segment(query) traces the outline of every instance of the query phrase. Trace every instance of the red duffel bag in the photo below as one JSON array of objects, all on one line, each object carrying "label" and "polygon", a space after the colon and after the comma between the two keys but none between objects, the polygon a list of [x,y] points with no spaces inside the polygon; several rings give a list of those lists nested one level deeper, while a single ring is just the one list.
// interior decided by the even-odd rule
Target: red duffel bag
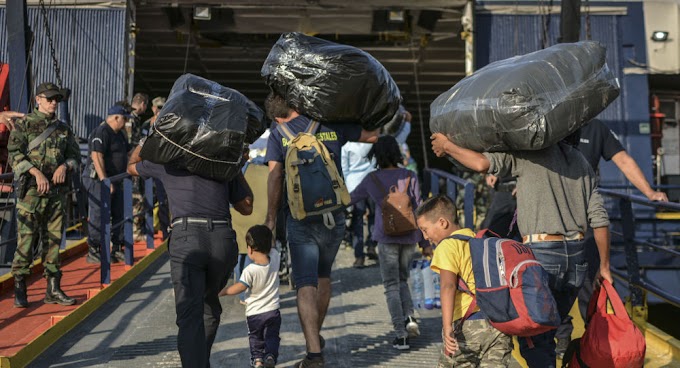
[{"label": "red duffel bag", "polygon": [[[601,287],[593,291],[589,306],[587,318],[589,322],[582,338],[573,341],[565,356],[563,367],[576,368],[636,368],[643,367],[646,347],[645,337],[628,316],[624,305],[615,289],[608,281],[604,280]],[[613,314],[607,313],[607,304],[608,300],[613,309]]]}]

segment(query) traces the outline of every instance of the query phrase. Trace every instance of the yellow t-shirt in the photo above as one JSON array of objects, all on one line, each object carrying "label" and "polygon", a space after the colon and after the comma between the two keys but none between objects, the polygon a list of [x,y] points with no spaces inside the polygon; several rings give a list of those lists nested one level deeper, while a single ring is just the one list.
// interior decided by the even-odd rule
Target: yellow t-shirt
[{"label": "yellow t-shirt", "polygon": [[[473,294],[475,291],[475,281],[473,272],[469,242],[456,239],[447,239],[441,241],[435,249],[431,263],[431,269],[435,272],[440,273],[440,270],[445,270],[453,273],[464,280]],[[454,300],[453,322],[464,316],[472,302],[472,297],[468,294],[456,289]],[[467,227],[454,232],[450,235],[464,235],[474,237],[475,233]],[[474,310],[478,311],[479,307]]]}]

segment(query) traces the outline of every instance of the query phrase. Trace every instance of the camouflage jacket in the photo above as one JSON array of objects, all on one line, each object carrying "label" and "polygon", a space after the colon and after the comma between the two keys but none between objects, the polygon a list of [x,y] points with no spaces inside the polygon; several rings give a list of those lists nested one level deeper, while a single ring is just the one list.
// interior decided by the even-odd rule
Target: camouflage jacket
[{"label": "camouflage jacket", "polygon": [[[73,133],[68,125],[62,123],[55,117],[50,118],[36,109],[31,113],[27,114],[24,118],[15,121],[15,129],[11,132],[8,145],[8,150],[14,172],[18,176],[28,172],[33,167],[37,167],[44,175],[52,175],[60,165],[67,164],[71,169],[77,167],[80,157],[80,150]],[[41,134],[50,124],[60,124],[60,126],[36,148],[28,153],[28,144]]]}]

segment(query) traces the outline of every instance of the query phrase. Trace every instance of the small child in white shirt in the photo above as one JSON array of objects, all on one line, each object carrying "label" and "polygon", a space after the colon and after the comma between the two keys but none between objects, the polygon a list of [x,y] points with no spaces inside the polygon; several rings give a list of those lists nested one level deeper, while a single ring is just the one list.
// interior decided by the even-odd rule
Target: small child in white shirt
[{"label": "small child in white shirt", "polygon": [[281,317],[279,309],[279,280],[280,254],[272,245],[272,233],[265,225],[257,225],[250,228],[246,235],[246,239],[248,255],[253,262],[244,269],[238,283],[224,288],[218,296],[233,295],[246,291],[246,313],[251,355],[251,367],[275,367],[277,361],[280,342],[279,334],[281,323]]}]

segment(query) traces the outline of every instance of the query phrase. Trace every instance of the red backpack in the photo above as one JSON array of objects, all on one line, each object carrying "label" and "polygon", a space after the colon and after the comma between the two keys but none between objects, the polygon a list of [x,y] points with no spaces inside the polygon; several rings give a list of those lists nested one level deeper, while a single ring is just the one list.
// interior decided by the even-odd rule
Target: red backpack
[{"label": "red backpack", "polygon": [[465,321],[473,312],[477,305],[496,329],[509,335],[523,337],[530,337],[556,328],[561,324],[555,300],[548,285],[549,276],[535,257],[530,247],[513,240],[494,237],[485,237],[486,230],[481,230],[475,238],[462,235],[454,235],[449,238],[469,241],[476,290],[475,294],[471,293],[464,280],[459,277],[459,289],[473,296],[473,301],[461,322]]},{"label": "red backpack", "polygon": [[[645,338],[629,317],[624,305],[613,286],[608,281],[604,280],[600,288],[594,290],[589,304],[587,317],[588,323],[582,338],[572,341],[565,355],[562,367],[577,368],[636,368],[643,367],[646,348]],[[607,307],[608,300],[614,310],[614,314],[608,314]]]}]

